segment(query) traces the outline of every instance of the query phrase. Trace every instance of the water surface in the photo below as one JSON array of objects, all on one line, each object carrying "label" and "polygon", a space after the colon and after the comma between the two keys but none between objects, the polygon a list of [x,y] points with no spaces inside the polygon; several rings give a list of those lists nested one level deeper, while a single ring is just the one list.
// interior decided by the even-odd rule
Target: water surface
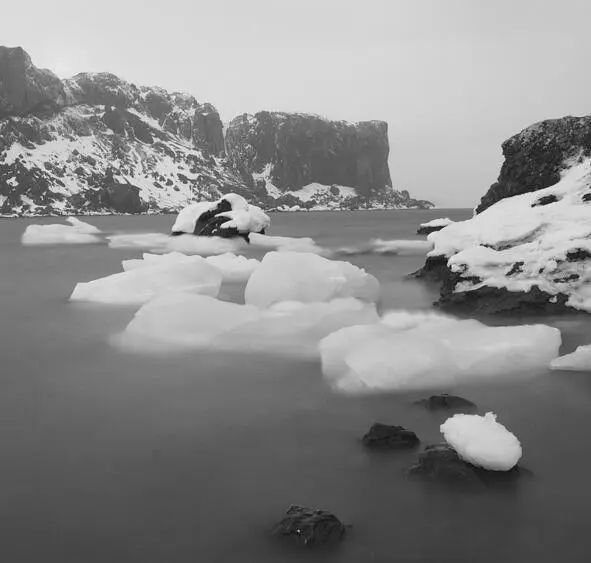
[{"label": "water surface", "polygon": [[[446,416],[424,412],[411,404],[420,394],[354,398],[335,395],[323,383],[318,363],[269,357],[199,354],[148,358],[127,353],[108,344],[109,336],[123,329],[135,309],[72,305],[66,301],[75,284],[119,271],[121,259],[137,257],[141,251],[115,250],[103,245],[76,247],[21,247],[19,239],[27,224],[56,220],[0,220],[0,445],[0,560],[9,563],[270,563],[298,561],[478,563],[585,562],[591,549],[591,536],[587,533],[590,496],[587,444],[591,443],[591,386],[586,373],[546,372],[532,382],[453,390],[475,401],[483,412],[491,410],[522,440],[525,464],[534,474],[512,488],[473,496],[427,489],[404,478],[417,453],[370,456],[357,441],[374,421],[401,425],[416,431],[424,443],[440,441],[438,427]],[[321,245],[334,248],[367,242],[371,238],[398,239],[423,238],[414,235],[418,223],[442,216],[469,218],[470,210],[274,214],[271,234],[312,237]],[[313,554],[270,541],[266,532],[292,502],[328,508],[353,527],[344,544],[334,553]],[[424,257],[360,255],[347,258],[379,277],[384,291],[383,308],[428,308],[436,297],[436,289],[403,277],[420,266]],[[105,231],[168,232],[172,217],[147,217],[99,217],[87,219]],[[541,319],[563,329],[565,352],[591,340],[591,325],[585,316]]]}]

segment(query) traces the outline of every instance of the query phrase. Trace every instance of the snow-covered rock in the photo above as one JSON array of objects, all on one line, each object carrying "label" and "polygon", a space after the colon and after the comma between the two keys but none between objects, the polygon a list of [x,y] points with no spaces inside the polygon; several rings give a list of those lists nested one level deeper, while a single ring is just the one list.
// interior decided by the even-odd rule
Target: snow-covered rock
[{"label": "snow-covered rock", "polygon": [[[22,48],[0,47],[0,185],[5,187],[0,198],[0,215],[44,215],[175,212],[195,201],[213,201],[233,191],[266,208],[315,209],[336,209],[429,206],[429,202],[413,200],[407,192],[392,189],[389,176],[387,125],[381,121],[351,124],[300,114],[263,113],[234,119],[225,130],[219,115],[212,104],[198,102],[192,95],[132,84],[110,73],[81,73],[64,81],[48,70],[37,69]],[[261,128],[265,115],[270,116],[274,128]],[[229,219],[243,225],[244,214]],[[284,182],[273,183],[280,176]]]},{"label": "snow-covered rock", "polygon": [[555,359],[550,364],[551,369],[556,370],[583,371],[587,371],[591,372],[591,345],[586,345],[584,346],[580,346],[573,352]]},{"label": "snow-covered rock", "polygon": [[417,230],[417,234],[429,234],[441,230],[454,222],[448,218],[439,218],[420,224]]},{"label": "snow-covered rock", "polygon": [[543,325],[533,325],[502,327],[489,327],[475,320],[459,320],[435,314],[400,312],[389,312],[376,324],[346,328],[329,335],[320,344],[323,373],[335,389],[348,393],[398,392],[452,386],[459,383],[475,383],[487,380],[531,376],[546,369],[549,362],[557,356],[561,340],[560,330]]},{"label": "snow-covered rock", "polygon": [[133,349],[148,351],[164,348],[172,349],[183,348],[236,351],[253,351],[269,353],[311,356],[316,355],[318,342],[326,335],[345,326],[366,322],[375,322],[378,317],[374,306],[354,299],[341,299],[326,303],[309,303],[287,302],[278,303],[264,310],[249,304],[243,305],[225,302],[209,297],[184,293],[170,293],[159,296],[140,308],[119,339],[120,343]]},{"label": "snow-covered rock", "polygon": [[249,204],[241,195],[230,193],[213,202],[199,202],[191,204],[180,212],[172,228],[172,235],[177,236],[183,234],[193,234],[197,236],[215,236],[225,238],[240,236],[248,239],[249,233],[259,233],[264,234],[270,223],[270,218],[258,206]]},{"label": "snow-covered rock", "polygon": [[330,260],[310,253],[284,251],[286,252],[269,252],[263,259],[260,265],[250,278],[245,291],[245,302],[261,307],[266,307],[281,301],[298,301],[306,303],[327,302],[334,299],[352,297],[369,302],[374,302],[379,299],[380,287],[376,278],[348,262]]},{"label": "snow-covered rock", "polygon": [[163,258],[156,260],[148,260],[145,264],[138,266],[137,261],[124,263],[125,271],[84,283],[78,283],[70,296],[70,300],[119,305],[136,305],[145,303],[163,292],[178,291],[201,294],[214,297],[218,295],[223,276],[220,270],[199,256],[192,256],[185,259],[173,258]]},{"label": "snow-covered rock", "polygon": [[66,218],[70,225],[57,224],[41,225],[29,225],[25,230],[22,236],[21,241],[23,245],[45,245],[68,244],[92,244],[102,242],[102,238],[98,236],[101,231],[97,228],[74,217]]},{"label": "snow-covered rock", "polygon": [[508,471],[517,465],[522,455],[522,447],[517,437],[495,420],[497,416],[490,412],[483,416],[463,414],[456,414],[447,420],[439,427],[447,443],[457,452],[461,459],[475,466],[494,471]]},{"label": "snow-covered rock", "polygon": [[503,199],[468,220],[452,223],[442,230],[429,235],[428,239],[433,245],[425,266],[417,275],[443,281],[441,303],[492,312],[558,312],[575,309],[591,312],[591,158],[582,158],[569,164],[563,171],[560,181],[551,187]]}]

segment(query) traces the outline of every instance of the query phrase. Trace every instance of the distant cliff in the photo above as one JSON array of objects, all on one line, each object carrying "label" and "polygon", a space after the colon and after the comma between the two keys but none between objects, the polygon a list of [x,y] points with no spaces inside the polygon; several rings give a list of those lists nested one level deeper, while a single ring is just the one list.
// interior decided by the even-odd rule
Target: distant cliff
[{"label": "distant cliff", "polygon": [[429,202],[413,200],[407,192],[392,189],[387,161],[389,149],[385,122],[350,123],[328,121],[315,116],[262,112],[253,117],[243,115],[230,122],[225,137],[219,113],[212,104],[198,102],[192,95],[151,87],[137,86],[108,73],[82,73],[63,81],[49,70],[37,69],[24,49],[0,47],[0,215],[25,215],[89,213],[134,213],[174,211],[195,200],[212,200],[233,191],[269,209],[343,209],[394,207],[429,207]]},{"label": "distant cliff", "polygon": [[504,161],[498,178],[483,197],[476,211],[480,213],[501,199],[546,188],[555,184],[560,180],[560,173],[571,164],[572,159],[591,155],[591,116],[581,117],[568,116],[560,119],[551,119],[532,125],[505,141],[502,146]]}]

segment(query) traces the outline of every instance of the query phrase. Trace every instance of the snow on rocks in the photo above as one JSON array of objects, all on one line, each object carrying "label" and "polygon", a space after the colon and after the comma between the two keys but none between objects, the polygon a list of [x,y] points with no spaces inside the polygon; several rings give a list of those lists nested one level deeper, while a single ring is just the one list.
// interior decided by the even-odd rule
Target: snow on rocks
[{"label": "snow on rocks", "polygon": [[171,259],[154,260],[153,265],[148,262],[139,266],[135,260],[124,263],[125,271],[84,283],[78,283],[70,297],[70,301],[82,301],[106,304],[125,305],[136,305],[145,303],[163,292],[174,290],[216,296],[219,292],[223,276],[221,271],[202,258],[195,256],[185,260]]},{"label": "snow on rocks", "polygon": [[494,471],[508,471],[516,466],[522,455],[522,448],[518,438],[501,424],[496,421],[496,415],[490,412],[483,416],[464,414],[456,414],[447,420],[439,427],[447,443],[457,452],[461,459],[475,466]]},{"label": "snow on rocks", "polygon": [[33,224],[28,226],[22,236],[21,241],[23,245],[45,245],[68,244],[92,244],[102,242],[102,238],[99,237],[101,231],[97,228],[74,217],[66,218],[70,225],[58,224],[39,225]]},{"label": "snow on rocks", "polygon": [[585,198],[591,185],[591,159],[585,158],[563,170],[561,181],[551,187],[503,199],[469,220],[452,223],[442,230],[429,235],[428,239],[433,245],[424,269],[436,259],[444,259],[451,274],[449,292],[450,304],[466,301],[470,296],[495,299],[506,298],[506,292],[513,292],[518,295],[541,293],[546,302],[591,312],[591,206]]},{"label": "snow on rocks", "polygon": [[446,387],[459,383],[479,382],[492,379],[524,377],[533,375],[547,368],[548,362],[557,356],[561,340],[560,330],[543,325],[532,325],[501,327],[489,327],[475,320],[460,320],[435,314],[392,312],[383,317],[379,323],[342,329],[328,336],[319,343],[323,374],[338,392],[353,393],[399,392]]},{"label": "snow on rocks", "polygon": [[420,224],[417,230],[417,234],[429,234],[441,230],[449,225],[453,223],[453,221],[447,217],[445,218],[440,218],[436,219]]},{"label": "snow on rocks", "polygon": [[281,301],[298,301],[306,303],[327,302],[334,299],[351,297],[370,302],[375,302],[379,299],[380,287],[376,278],[348,262],[330,260],[311,253],[293,252],[270,252],[265,255],[260,265],[250,278],[245,291],[245,302],[263,308]]},{"label": "snow on rocks", "polygon": [[176,292],[161,295],[140,308],[119,339],[119,343],[134,350],[149,351],[161,349],[212,349],[230,351],[256,351],[268,353],[312,356],[317,355],[317,345],[322,338],[340,328],[360,323],[376,322],[378,317],[374,306],[354,299],[342,299],[324,303],[281,302],[263,310],[250,304],[243,305],[221,301],[207,296]]},{"label": "snow on rocks", "polygon": [[582,371],[587,371],[591,372],[591,345],[586,345],[584,346],[580,346],[573,352],[555,359],[550,362],[550,369],[555,370]]},{"label": "snow on rocks", "polygon": [[240,235],[247,235],[252,232],[262,233],[270,226],[270,218],[258,206],[249,204],[241,195],[230,193],[225,195],[217,201],[193,203],[181,210],[172,228],[172,235],[187,234],[193,234],[197,236],[219,236],[224,238]]}]

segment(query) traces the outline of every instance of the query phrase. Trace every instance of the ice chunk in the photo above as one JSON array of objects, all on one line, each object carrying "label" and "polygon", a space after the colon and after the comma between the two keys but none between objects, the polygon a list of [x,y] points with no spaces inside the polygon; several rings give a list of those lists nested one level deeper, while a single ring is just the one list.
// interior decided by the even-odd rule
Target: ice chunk
[{"label": "ice chunk", "polygon": [[522,447],[517,437],[495,420],[497,416],[490,412],[483,416],[463,414],[456,414],[444,422],[440,427],[442,433],[446,441],[458,454],[464,461],[485,469],[497,471],[508,471],[516,465],[522,456]]},{"label": "ice chunk", "polygon": [[556,370],[583,371],[587,371],[591,372],[591,345],[583,345],[585,346],[580,346],[573,352],[555,359],[550,364],[551,369]]},{"label": "ice chunk", "polygon": [[475,320],[459,320],[437,315],[405,313],[387,313],[378,326],[346,328],[329,336],[320,343],[323,373],[337,390],[350,393],[387,391],[396,392],[452,386],[457,383],[468,383],[497,378],[530,376],[544,369],[549,361],[557,356],[561,340],[559,330],[543,325],[533,325],[506,327],[489,327]]},{"label": "ice chunk", "polygon": [[370,254],[414,255],[419,254],[427,254],[432,248],[432,243],[422,240],[393,240],[373,239],[369,243],[358,246],[350,247],[342,247],[337,250],[337,254],[347,255]]},{"label": "ice chunk", "polygon": [[133,305],[145,303],[160,293],[173,290],[217,296],[222,282],[222,275],[219,270],[202,259],[198,261],[192,260],[186,261],[174,261],[166,260],[154,266],[134,267],[123,272],[111,275],[88,282],[77,284],[69,300],[74,301],[86,301],[107,304],[126,304]]},{"label": "ice chunk", "polygon": [[255,351],[267,353],[311,356],[316,355],[319,340],[331,332],[344,326],[361,323],[376,323],[378,317],[374,306],[354,299],[336,300],[330,303],[279,303],[265,310],[249,305],[242,305],[220,301],[206,296],[175,293],[162,295],[150,301],[139,310],[120,338],[120,342],[135,349],[148,351],[161,348],[203,348],[230,351]]},{"label": "ice chunk", "polygon": [[142,259],[134,259],[123,261],[122,264],[124,271],[129,271],[134,269],[194,262],[199,263],[204,262],[213,266],[220,271],[225,281],[234,281],[238,282],[247,280],[255,269],[259,266],[260,262],[255,259],[248,259],[245,257],[229,253],[203,258],[201,256],[189,255],[178,252],[173,252],[164,254],[156,254],[144,253]]},{"label": "ice chunk", "polygon": [[225,281],[234,281],[238,282],[247,281],[255,270],[259,267],[260,263],[257,259],[248,259],[244,256],[238,255],[231,253],[226,253],[208,257],[206,261],[220,270],[223,275]]},{"label": "ice chunk", "polygon": [[67,244],[92,244],[102,242],[101,238],[97,236],[101,231],[94,226],[72,217],[66,218],[70,225],[57,224],[41,225],[37,225],[33,224],[28,226],[22,236],[21,241],[23,245],[44,245]]},{"label": "ice chunk", "polygon": [[295,252],[305,252],[322,255],[331,254],[328,250],[318,246],[312,238],[306,237],[296,237],[272,236],[255,233],[251,233],[249,238],[251,246],[280,251]]},{"label": "ice chunk", "polygon": [[218,216],[226,217],[230,220],[221,225],[221,229],[233,228],[242,233],[258,233],[268,228],[270,224],[270,220],[269,216],[265,214],[261,208],[255,205],[249,205],[247,209],[242,209],[221,213]]},{"label": "ice chunk", "polygon": [[269,252],[263,259],[260,265],[250,278],[245,291],[245,302],[261,307],[267,307],[280,301],[325,302],[338,298],[352,297],[373,303],[379,299],[380,287],[376,278],[348,262],[330,260],[314,254],[297,252]]},{"label": "ice chunk", "polygon": [[229,253],[236,253],[248,246],[245,240],[214,237],[201,237],[190,235],[182,235],[174,237],[161,233],[130,233],[108,236],[110,248],[128,248],[148,250],[154,252],[177,252],[207,256]]}]

